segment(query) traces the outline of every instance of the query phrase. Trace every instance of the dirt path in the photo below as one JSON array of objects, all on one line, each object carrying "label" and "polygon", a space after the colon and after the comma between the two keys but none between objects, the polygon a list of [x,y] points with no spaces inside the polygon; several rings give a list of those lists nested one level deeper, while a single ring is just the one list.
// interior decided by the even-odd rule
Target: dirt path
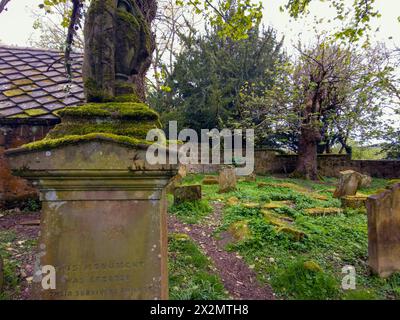
[{"label": "dirt path", "polygon": [[213,231],[219,226],[221,219],[221,212],[224,204],[219,203],[214,203],[214,211],[212,215],[200,225],[188,225],[181,222],[173,216],[169,216],[168,226],[170,232],[184,233],[190,236],[202,248],[206,255],[211,258],[217,271],[223,282],[225,287],[233,298],[239,300],[275,300],[271,287],[267,285],[263,286],[257,281],[255,272],[249,268],[247,264],[234,252],[226,252],[220,242],[213,238]]}]

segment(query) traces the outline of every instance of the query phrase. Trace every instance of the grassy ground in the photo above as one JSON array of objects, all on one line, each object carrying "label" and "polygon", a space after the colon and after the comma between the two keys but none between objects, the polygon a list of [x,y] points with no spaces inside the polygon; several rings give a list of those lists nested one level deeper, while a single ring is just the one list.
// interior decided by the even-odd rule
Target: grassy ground
[{"label": "grassy ground", "polygon": [[[271,284],[278,298],[287,299],[400,299],[400,273],[384,280],[370,275],[367,262],[367,220],[365,212],[354,210],[347,210],[339,214],[313,217],[305,213],[307,209],[318,207],[329,208],[340,208],[340,201],[331,197],[337,179],[328,179],[318,183],[293,179],[282,179],[270,177],[259,177],[256,182],[239,182],[237,190],[226,194],[219,194],[217,185],[203,185],[204,200],[194,205],[173,206],[171,196],[169,196],[169,211],[185,223],[192,224],[202,224],[204,218],[211,212],[210,201],[219,201],[225,203],[221,226],[214,235],[217,237],[237,223],[243,236],[242,240],[228,245],[227,250],[235,251],[243,257],[248,265],[257,272],[259,280]],[[172,233],[169,237],[169,269],[170,299],[228,299],[229,297],[211,262],[188,236]],[[0,296],[0,300],[13,298],[19,294],[23,278],[19,271],[21,262],[18,257],[36,244],[34,240],[21,241],[13,231],[0,231],[0,255],[5,259],[5,290]],[[273,204],[280,201],[288,201],[276,209],[268,209],[274,216],[292,220],[290,228],[305,235],[299,240],[291,233],[284,232],[264,216],[263,209],[258,206]],[[341,268],[349,265],[354,267],[356,272],[356,290],[342,290],[341,285],[344,275]],[[360,191],[365,194],[371,194],[386,186],[387,181],[380,179],[374,179],[371,187]],[[185,178],[184,184],[202,183],[203,175],[193,175]]]},{"label": "grassy ground", "polygon": [[225,290],[221,281],[215,273],[211,262],[199,249],[196,245],[186,234],[174,234],[169,235],[169,275],[170,299],[175,300],[220,300],[228,298],[228,294]]},{"label": "grassy ground", "polygon": [[[321,183],[291,179],[280,179],[269,177],[263,177],[254,182],[239,182],[237,191],[222,195],[217,193],[218,186],[202,186],[206,199],[228,202],[229,198],[237,198],[239,202],[225,206],[221,231],[227,230],[236,222],[245,222],[250,235],[244,240],[228,246],[229,250],[238,251],[248,264],[254,266],[260,280],[271,284],[277,296],[286,299],[400,299],[400,275],[395,275],[386,280],[370,275],[367,262],[367,218],[365,212],[354,210],[347,210],[339,214],[314,217],[306,214],[306,209],[319,207],[328,208],[340,208],[340,200],[332,198],[332,193],[336,179],[327,179]],[[306,234],[300,242],[290,233],[282,232],[279,228],[268,222],[260,208],[245,207],[243,203],[250,203],[254,206],[277,202],[275,201],[289,201],[285,206],[270,210],[274,216],[292,219],[291,229]],[[354,266],[356,273],[356,290],[343,290],[340,286],[345,275],[341,269],[346,266]],[[387,181],[375,178],[371,187],[360,191],[365,194],[372,194],[386,185]],[[199,183],[203,176],[188,176],[184,183]],[[263,187],[258,187],[258,183],[264,183]]]}]

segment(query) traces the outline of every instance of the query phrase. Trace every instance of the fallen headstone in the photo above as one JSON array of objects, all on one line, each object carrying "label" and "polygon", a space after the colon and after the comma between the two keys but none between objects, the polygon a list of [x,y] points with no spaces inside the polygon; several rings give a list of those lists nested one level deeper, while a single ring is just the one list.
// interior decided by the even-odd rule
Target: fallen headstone
[{"label": "fallen headstone", "polygon": [[366,203],[368,196],[360,195],[356,195],[354,196],[345,196],[341,198],[342,207],[345,208],[357,209],[361,209],[366,207]]},{"label": "fallen headstone", "polygon": [[210,176],[205,176],[202,182],[203,185],[215,185],[219,184],[218,178],[216,176],[212,176],[208,175]]},{"label": "fallen headstone", "polygon": [[220,170],[219,175],[219,192],[221,193],[225,193],[230,192],[236,190],[236,184],[237,182],[235,168],[231,167],[227,167]]},{"label": "fallen headstone", "polygon": [[369,265],[373,272],[377,274],[381,277],[387,277],[396,272],[400,271],[400,183],[394,185],[389,189],[379,194],[368,197],[367,201],[368,223],[368,249]]},{"label": "fallen headstone", "polygon": [[351,170],[348,170],[340,172],[340,175],[338,185],[335,191],[333,196],[336,198],[340,198],[344,196],[352,196],[356,195],[357,191],[361,184],[362,179],[362,175],[359,173],[355,171]]},{"label": "fallen headstone", "polygon": [[277,230],[278,233],[284,233],[292,236],[293,237],[295,241],[301,241],[306,236],[304,232],[289,226],[281,226],[283,227],[278,227]]},{"label": "fallen headstone", "polygon": [[174,193],[174,204],[180,204],[187,201],[192,202],[197,201],[202,199],[202,192],[201,185],[191,185],[187,186],[182,186],[175,188]]},{"label": "fallen headstone", "polygon": [[275,214],[275,213],[268,210],[261,210],[261,212],[264,216],[265,220],[269,223],[276,226],[281,227],[285,226],[289,224],[291,224],[295,221],[291,218],[286,216],[280,215]]},{"label": "fallen headstone", "polygon": [[233,206],[238,205],[240,202],[238,198],[236,197],[232,197],[228,198],[226,202],[228,204],[226,205]]},{"label": "fallen headstone", "polygon": [[316,216],[330,215],[334,215],[339,214],[343,212],[343,210],[339,208],[332,207],[330,208],[311,208],[303,210],[305,211],[307,215]]},{"label": "fallen headstone", "polygon": [[254,209],[259,208],[262,206],[259,203],[255,202],[246,202],[248,203],[243,203],[243,207],[247,208],[248,209]]}]

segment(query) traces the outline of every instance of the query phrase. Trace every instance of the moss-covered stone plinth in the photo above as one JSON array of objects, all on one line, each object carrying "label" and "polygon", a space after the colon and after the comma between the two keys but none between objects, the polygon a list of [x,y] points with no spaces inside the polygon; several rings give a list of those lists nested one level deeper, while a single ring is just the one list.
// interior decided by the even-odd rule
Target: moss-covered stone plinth
[{"label": "moss-covered stone plinth", "polygon": [[[49,265],[54,266],[56,273],[56,289],[44,290],[40,281],[35,283],[35,294],[37,299],[67,300],[72,299],[86,300],[111,299],[168,299],[166,202],[165,188],[178,169],[176,165],[151,165],[146,160],[147,147],[143,145],[136,145],[102,136],[94,133],[90,140],[78,135],[73,144],[60,144],[55,148],[43,145],[39,148],[30,149],[26,147],[8,151],[7,155],[11,167],[15,174],[32,181],[39,189],[42,202],[41,233],[39,248],[41,258],[39,267]],[[47,139],[54,142],[58,139]]]},{"label": "moss-covered stone plinth", "polygon": [[78,107],[73,107],[62,109],[56,113],[61,117],[62,122],[49,132],[45,139],[22,146],[30,150],[41,150],[54,148],[70,144],[74,144],[85,141],[97,140],[101,139],[129,145],[148,145],[152,142],[146,141],[146,136],[149,131],[153,129],[157,129],[161,127],[158,114],[145,104],[128,102],[127,103],[112,102],[108,103],[91,103]]}]

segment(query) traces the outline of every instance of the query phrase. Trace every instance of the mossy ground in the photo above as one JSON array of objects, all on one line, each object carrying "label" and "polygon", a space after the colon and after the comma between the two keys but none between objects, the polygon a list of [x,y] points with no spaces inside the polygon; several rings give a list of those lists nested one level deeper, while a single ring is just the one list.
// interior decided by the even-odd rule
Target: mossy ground
[{"label": "mossy ground", "polygon": [[[225,206],[220,232],[227,231],[234,223],[246,220],[251,233],[251,238],[228,245],[227,250],[237,251],[249,265],[255,266],[260,282],[270,283],[279,298],[288,299],[400,299],[400,273],[387,279],[381,279],[370,274],[367,257],[368,250],[367,219],[365,211],[346,209],[336,215],[314,216],[307,215],[306,209],[315,208],[341,208],[340,200],[333,198],[332,192],[338,179],[329,178],[319,182],[306,181],[295,179],[282,179],[271,177],[259,177],[256,182],[238,182],[238,190],[224,194],[218,194],[218,185],[202,185],[204,198],[209,201],[220,201],[226,203],[233,197],[239,198],[239,203]],[[270,209],[276,216],[289,217],[294,221],[287,224],[292,228],[304,232],[305,237],[298,242],[289,234],[281,232],[264,217],[262,206],[247,209],[242,203],[267,203],[271,201],[288,201],[286,206]],[[342,290],[341,285],[343,277],[342,268],[348,265],[354,266],[356,271],[356,290]],[[389,181],[381,179],[373,179],[372,186],[359,191],[364,194],[373,194],[387,185]],[[298,267],[306,261],[312,261],[322,268],[323,272],[310,272]],[[183,184],[193,184],[201,182],[204,176],[200,175],[191,175],[184,179]],[[295,184],[298,188],[287,188],[288,184]],[[312,196],[316,194],[323,195],[320,199]],[[258,186],[259,182],[264,183],[263,187]]]}]

